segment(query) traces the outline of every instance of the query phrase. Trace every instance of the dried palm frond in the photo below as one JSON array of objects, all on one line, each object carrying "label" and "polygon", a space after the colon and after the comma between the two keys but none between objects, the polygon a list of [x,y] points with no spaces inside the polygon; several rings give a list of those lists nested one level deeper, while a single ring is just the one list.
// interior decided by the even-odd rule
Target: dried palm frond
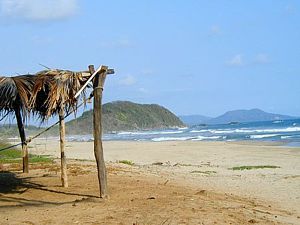
[{"label": "dried palm frond", "polygon": [[77,101],[75,95],[87,79],[82,77],[82,73],[78,72],[74,72],[66,70],[45,70],[37,73],[34,86],[32,90],[32,96],[30,100],[30,106],[33,110],[36,113],[40,116],[43,121],[51,116],[58,113],[61,107],[63,107],[67,114],[71,109],[76,111]]},{"label": "dried palm frond", "polygon": [[34,82],[35,77],[32,75],[19,75],[21,76],[9,77],[0,77],[0,113],[1,119],[10,114],[16,110],[21,110],[24,120],[29,114],[29,101],[31,97],[31,92]]}]

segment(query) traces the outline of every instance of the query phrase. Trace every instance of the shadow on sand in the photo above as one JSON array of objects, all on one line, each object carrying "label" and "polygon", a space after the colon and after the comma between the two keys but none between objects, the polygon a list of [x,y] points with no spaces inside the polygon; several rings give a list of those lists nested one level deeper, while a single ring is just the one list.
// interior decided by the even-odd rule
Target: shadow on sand
[{"label": "shadow on sand", "polygon": [[[99,201],[100,198],[97,196],[70,192],[58,190],[54,190],[40,184],[30,181],[32,177],[27,177],[23,178],[18,176],[18,173],[14,173],[6,171],[0,171],[0,208],[7,208],[25,206],[32,206],[59,205],[76,203],[84,201]],[[73,200],[75,197],[75,200],[67,201],[46,201],[40,200],[32,197],[19,197],[24,193],[30,189],[43,191],[42,192],[41,196],[43,196],[43,192],[48,195],[53,192],[53,196],[59,195],[73,196]],[[58,196],[55,198],[59,198]]]}]

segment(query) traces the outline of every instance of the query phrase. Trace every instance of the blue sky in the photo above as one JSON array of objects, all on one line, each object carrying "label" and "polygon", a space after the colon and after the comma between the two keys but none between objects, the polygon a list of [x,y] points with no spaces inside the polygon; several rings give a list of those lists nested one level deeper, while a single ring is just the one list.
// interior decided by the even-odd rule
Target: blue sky
[{"label": "blue sky", "polygon": [[85,70],[89,64],[105,64],[115,69],[116,74],[107,78],[103,101],[126,100],[142,103],[155,103],[163,105],[178,115],[185,114],[201,114],[209,116],[217,116],[228,110],[258,108],[271,112],[300,116],[300,87],[300,1],[277,1],[271,0],[235,1],[221,0],[209,1],[189,0],[185,1],[171,0],[134,1],[48,0],[0,0],[0,61],[0,75],[8,75],[34,73],[43,69],[39,63],[55,68],[61,68],[73,70]]}]

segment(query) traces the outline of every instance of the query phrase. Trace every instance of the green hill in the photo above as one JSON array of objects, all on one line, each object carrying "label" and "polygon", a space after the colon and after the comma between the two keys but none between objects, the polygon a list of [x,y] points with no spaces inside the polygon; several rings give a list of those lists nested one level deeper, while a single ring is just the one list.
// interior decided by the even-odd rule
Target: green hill
[{"label": "green hill", "polygon": [[[14,137],[18,138],[18,141],[20,139],[18,127],[16,124],[0,124],[0,140],[7,140],[7,138],[14,138]],[[45,127],[40,127],[29,125],[25,125],[25,131],[27,138],[35,135],[45,130]],[[56,126],[54,127],[46,132],[39,137],[59,136],[59,133],[58,126]]]},{"label": "green hill", "polygon": [[[158,129],[174,127],[183,127],[184,125],[181,120],[168,110],[161,106],[154,104],[138,104],[126,101],[117,101],[115,102],[107,103],[103,105],[102,111],[103,115],[103,124],[104,132],[139,130]],[[91,134],[93,131],[93,111],[92,110],[85,112],[79,117],[73,120],[66,123],[66,130],[67,134]]]}]

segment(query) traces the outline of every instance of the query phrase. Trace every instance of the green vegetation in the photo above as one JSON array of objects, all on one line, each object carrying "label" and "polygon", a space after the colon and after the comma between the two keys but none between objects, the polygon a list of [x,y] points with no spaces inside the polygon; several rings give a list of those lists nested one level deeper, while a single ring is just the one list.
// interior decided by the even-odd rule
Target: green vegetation
[{"label": "green vegetation", "polygon": [[[13,149],[9,149],[1,151],[0,152],[0,163],[21,163],[22,161],[22,153],[20,150],[12,148]],[[46,163],[51,162],[54,160],[46,156],[40,156],[32,154],[29,154],[29,162],[32,163]],[[0,143],[0,149],[1,149],[8,146],[8,144],[2,143]]]},{"label": "green vegetation", "polygon": [[190,173],[198,173],[207,175],[216,174],[216,171],[193,171]]},{"label": "green vegetation", "polygon": [[[118,101],[104,104],[102,109],[103,115],[103,124],[104,132],[122,131],[135,130],[139,130],[160,129],[174,127],[183,127],[184,125],[181,120],[171,112],[165,108],[161,106],[153,104],[138,104],[126,101]],[[93,126],[93,111],[92,110],[85,112],[78,118],[66,123],[67,134],[91,134]]]},{"label": "green vegetation", "polygon": [[231,170],[244,170],[259,169],[269,169],[280,168],[279,166],[265,165],[260,165],[256,166],[241,166],[229,168]]},{"label": "green vegetation", "polygon": [[[1,136],[0,140],[5,140],[3,139],[14,137],[18,138],[18,142],[20,141],[18,128],[16,124],[8,124],[4,125],[1,125],[0,128],[0,132]],[[39,127],[28,125],[30,126],[25,126],[25,130],[27,137],[35,135],[45,129],[44,127]],[[41,137],[50,136],[58,136],[58,126],[56,126],[41,136]]]},{"label": "green vegetation", "polygon": [[133,162],[129,160],[121,160],[117,162],[120,163],[132,166],[134,165],[134,162]]}]

